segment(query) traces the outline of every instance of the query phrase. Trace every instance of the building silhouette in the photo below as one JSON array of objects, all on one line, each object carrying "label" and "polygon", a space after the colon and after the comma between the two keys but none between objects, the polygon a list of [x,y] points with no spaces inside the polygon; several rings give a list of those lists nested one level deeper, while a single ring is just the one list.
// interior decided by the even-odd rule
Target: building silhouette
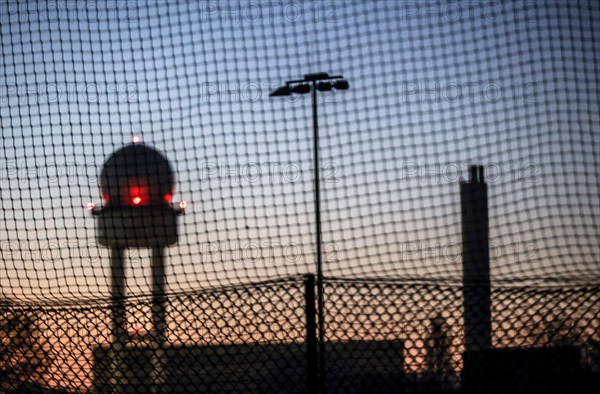
[{"label": "building silhouette", "polygon": [[[173,393],[199,393],[222,394],[226,393],[307,394],[306,367],[306,345],[302,343],[246,343],[225,345],[185,346],[167,345],[165,349],[165,386]],[[326,358],[327,372],[325,384],[328,393],[373,394],[397,393],[403,382],[403,342],[395,340],[375,341],[339,341],[326,343]],[[127,347],[123,364],[125,380],[120,385],[118,392],[149,392],[153,384],[151,380],[153,348],[147,345]],[[94,349],[94,393],[112,393],[116,389],[111,381],[110,360],[110,348],[106,346]]]},{"label": "building silhouette", "polygon": [[487,186],[484,179],[484,166],[470,166],[469,171],[469,179],[460,183],[462,226],[463,267],[463,299],[465,330],[465,351],[483,350],[491,348],[491,299],[489,245],[489,227],[487,193]]},{"label": "building silhouette", "polygon": [[476,165],[469,168],[469,180],[460,182],[463,247],[463,297],[465,336],[465,351],[463,355],[462,394],[551,394],[590,393],[597,392],[597,385],[594,390],[592,376],[581,368],[581,348],[570,344],[532,348],[492,348],[491,309],[491,281],[490,276],[488,198],[483,166]]}]

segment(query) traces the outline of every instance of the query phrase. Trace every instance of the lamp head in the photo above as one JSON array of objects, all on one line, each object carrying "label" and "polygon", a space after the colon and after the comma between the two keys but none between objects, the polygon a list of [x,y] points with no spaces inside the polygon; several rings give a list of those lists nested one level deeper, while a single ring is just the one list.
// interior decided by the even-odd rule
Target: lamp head
[{"label": "lamp head", "polygon": [[292,92],[299,94],[305,94],[310,92],[311,88],[309,84],[297,84],[299,85],[295,85],[292,89]]},{"label": "lamp head", "polygon": [[286,96],[287,96],[291,95],[292,91],[287,85],[278,88],[270,94],[271,97]]},{"label": "lamp head", "polygon": [[334,84],[334,88],[338,90],[346,90],[349,88],[349,84],[347,80],[346,80],[340,79],[342,80],[337,80]]}]

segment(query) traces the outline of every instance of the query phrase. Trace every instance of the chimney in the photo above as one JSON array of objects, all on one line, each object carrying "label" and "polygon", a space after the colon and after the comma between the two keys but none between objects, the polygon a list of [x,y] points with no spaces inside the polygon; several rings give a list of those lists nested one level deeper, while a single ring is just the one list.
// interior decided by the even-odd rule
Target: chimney
[{"label": "chimney", "polygon": [[487,199],[487,186],[484,179],[484,166],[473,165],[469,167],[469,180],[460,182],[462,224],[463,268],[463,298],[465,333],[465,351],[472,351],[491,349],[491,300],[490,277],[488,208]]}]

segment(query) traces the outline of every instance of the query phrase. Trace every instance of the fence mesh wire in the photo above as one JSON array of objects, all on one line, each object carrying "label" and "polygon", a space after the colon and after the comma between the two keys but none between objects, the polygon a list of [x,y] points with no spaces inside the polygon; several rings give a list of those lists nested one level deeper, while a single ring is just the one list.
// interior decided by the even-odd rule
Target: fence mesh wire
[{"label": "fence mesh wire", "polygon": [[[476,384],[499,379],[511,393],[542,382],[561,391],[560,374],[571,374],[569,391],[581,382],[581,392],[600,382],[599,143],[598,81],[600,8],[595,1],[240,1],[0,1],[0,125],[2,132],[0,254],[0,392],[160,392],[311,393],[311,362],[317,362],[317,387],[326,393],[413,392],[493,392]],[[463,251],[460,184],[473,164],[484,166],[489,218],[489,268],[471,274],[489,277],[491,348],[472,352],[465,348],[465,293]],[[316,93],[316,115],[309,94],[270,97],[278,87],[318,71],[343,76],[350,88],[322,86]],[[121,149],[154,149],[168,161],[173,178],[168,181],[146,155],[132,167],[116,158],[117,165],[108,165],[109,156]],[[315,206],[314,117],[318,120],[320,216]],[[305,275],[317,273],[316,221],[322,225],[322,274],[314,287]],[[318,320],[317,360],[310,351],[314,299],[324,307]],[[151,247],[156,243],[165,253],[157,258]],[[157,261],[164,262],[164,275],[157,275]],[[165,330],[155,325],[162,310]],[[490,367],[478,372],[470,362]],[[121,307],[125,321],[116,323]],[[123,184],[115,174],[134,183]]]}]

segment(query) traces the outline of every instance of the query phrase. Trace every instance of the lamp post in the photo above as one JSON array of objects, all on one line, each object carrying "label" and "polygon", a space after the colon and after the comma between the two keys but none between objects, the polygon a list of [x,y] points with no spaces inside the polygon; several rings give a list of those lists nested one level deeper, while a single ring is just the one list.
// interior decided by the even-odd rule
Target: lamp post
[{"label": "lamp post", "polygon": [[[273,97],[289,96],[293,94],[304,94],[311,93],[312,99],[313,133],[314,201],[315,209],[316,235],[316,276],[317,298],[318,332],[318,343],[319,347],[318,356],[319,368],[320,372],[318,380],[318,386],[319,392],[324,393],[324,329],[323,274],[322,247],[321,215],[320,204],[320,181],[319,158],[317,100],[317,91],[347,90],[350,84],[340,75],[334,76],[330,76],[326,73],[314,73],[312,74],[306,74],[302,80],[295,80],[287,81],[285,85],[278,88],[269,95]],[[310,349],[310,343],[307,353],[310,364],[311,360],[311,355],[317,349]],[[316,388],[310,386],[317,383],[309,376],[309,391]],[[318,392],[315,390],[309,392]]]}]

